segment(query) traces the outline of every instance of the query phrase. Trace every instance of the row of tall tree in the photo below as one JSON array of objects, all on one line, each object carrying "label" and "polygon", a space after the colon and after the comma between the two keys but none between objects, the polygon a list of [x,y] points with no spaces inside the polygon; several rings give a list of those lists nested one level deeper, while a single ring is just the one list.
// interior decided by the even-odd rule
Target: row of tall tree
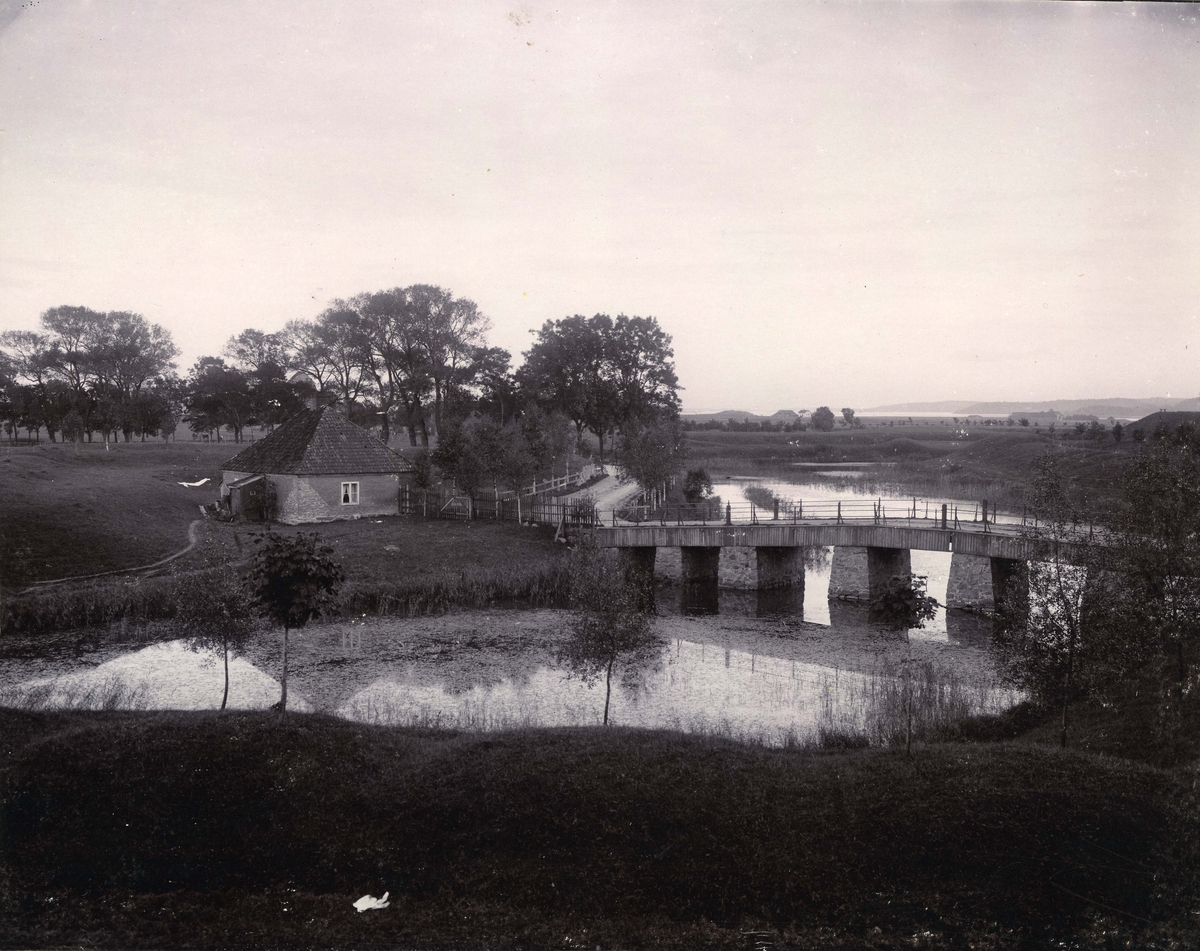
[{"label": "row of tall tree", "polygon": [[93,433],[112,434],[123,433],[126,440],[174,428],[182,400],[179,384],[172,373],[178,351],[168,331],[137,314],[126,312],[99,312],[75,305],[52,308],[41,316],[41,331],[7,331],[0,335],[0,405],[11,439],[22,426],[35,438],[43,427],[52,441],[61,433],[66,439],[91,438]]},{"label": "row of tall tree", "polygon": [[127,438],[171,432],[182,417],[196,433],[229,433],[238,442],[249,425],[277,425],[311,400],[339,407],[358,424],[379,428],[385,442],[401,426],[412,446],[429,446],[432,432],[440,436],[436,464],[464,484],[519,484],[573,448],[567,434],[573,427],[576,450],[590,431],[598,442],[601,462],[615,448],[639,478],[655,479],[678,453],[679,396],[670,338],[653,317],[577,315],[544,323],[516,371],[509,351],[487,344],[490,322],[475,303],[438,286],[418,284],[336,299],[313,320],[292,320],[277,334],[250,328],[229,339],[220,353],[200,357],[183,380],[174,373],[178,349],[165,329],[136,314],[60,306],[42,314],[40,331],[9,331],[0,338],[0,400],[11,434],[20,426],[70,438],[120,432]]}]

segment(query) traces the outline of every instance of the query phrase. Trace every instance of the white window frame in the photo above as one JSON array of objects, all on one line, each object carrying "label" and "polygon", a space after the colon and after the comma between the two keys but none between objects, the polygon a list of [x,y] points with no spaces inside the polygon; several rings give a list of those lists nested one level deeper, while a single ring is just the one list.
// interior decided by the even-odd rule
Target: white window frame
[{"label": "white window frame", "polygon": [[352,482],[341,482],[341,505],[356,505],[360,504],[360,483],[356,481]]}]

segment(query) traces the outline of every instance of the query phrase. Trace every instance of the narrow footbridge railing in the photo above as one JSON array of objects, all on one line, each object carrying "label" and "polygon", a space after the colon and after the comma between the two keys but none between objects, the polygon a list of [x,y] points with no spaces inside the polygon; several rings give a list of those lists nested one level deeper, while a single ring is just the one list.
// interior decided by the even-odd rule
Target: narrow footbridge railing
[{"label": "narrow footbridge railing", "polygon": [[[421,490],[406,486],[400,492],[400,513],[428,518],[515,521],[575,528],[604,529],[644,525],[735,526],[770,524],[814,524],[900,526],[1019,535],[1024,529],[1039,527],[1029,515],[999,512],[992,502],[955,503],[915,498],[903,499],[775,500],[769,508],[750,502],[724,502],[715,499],[697,503],[672,503],[655,506],[629,505],[601,510],[585,499],[499,497],[488,492],[477,497],[437,489]],[[1091,527],[1079,526],[1071,534],[1083,541],[1091,536]]]},{"label": "narrow footbridge railing", "polygon": [[986,501],[978,503],[945,503],[915,498],[908,499],[798,500],[777,500],[768,508],[751,502],[733,502],[671,503],[652,508],[644,505],[634,505],[596,513],[599,526],[614,527],[643,524],[682,525],[750,525],[774,522],[798,523],[811,521],[884,525],[914,523],[957,530],[974,528],[981,531],[1012,530],[1033,522],[1023,516],[998,513],[994,505]]}]

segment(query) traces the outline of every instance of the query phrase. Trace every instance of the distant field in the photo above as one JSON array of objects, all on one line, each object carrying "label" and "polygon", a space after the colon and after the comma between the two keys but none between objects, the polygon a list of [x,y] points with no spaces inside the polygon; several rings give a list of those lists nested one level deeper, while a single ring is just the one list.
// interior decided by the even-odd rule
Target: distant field
[{"label": "distant field", "polygon": [[[239,449],[235,444],[186,443],[116,443],[107,452],[102,444],[81,444],[78,449],[60,444],[6,447],[0,453],[0,585],[6,591],[39,580],[137,566],[163,557],[187,545],[187,526],[200,515],[197,505],[215,499],[220,464]],[[201,488],[186,488],[177,483],[208,477],[214,481]]]},{"label": "distant field", "polygon": [[736,459],[775,462],[880,462],[912,455],[931,456],[948,454],[966,443],[991,439],[1024,441],[1042,439],[1031,432],[996,435],[972,435],[966,439],[957,436],[951,428],[918,426],[901,428],[877,427],[821,433],[817,432],[782,433],[706,431],[692,431],[685,434],[689,458],[695,460]]},{"label": "distant field", "polygon": [[689,466],[703,466],[713,475],[769,473],[778,474],[801,473],[800,463],[887,463],[861,483],[864,487],[893,485],[918,494],[947,494],[970,498],[990,498],[1012,507],[1021,505],[1023,488],[1032,478],[1037,460],[1049,452],[1059,452],[1081,491],[1100,503],[1110,502],[1124,465],[1140,448],[1129,440],[1118,448],[1110,443],[1102,446],[1076,441],[1056,442],[1048,435],[1025,429],[972,431],[965,437],[946,427],[840,429],[830,433],[784,433],[696,431],[685,433]]}]

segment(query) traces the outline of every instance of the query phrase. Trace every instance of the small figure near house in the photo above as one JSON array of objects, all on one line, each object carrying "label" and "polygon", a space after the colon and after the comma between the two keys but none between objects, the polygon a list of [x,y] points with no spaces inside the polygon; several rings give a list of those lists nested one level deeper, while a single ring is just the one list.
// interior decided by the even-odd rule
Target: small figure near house
[{"label": "small figure near house", "polygon": [[282,423],[274,431],[223,464],[221,494],[235,517],[259,520],[270,518],[288,525],[372,516],[399,514],[399,486],[411,478],[415,466],[330,407],[299,412]]}]

